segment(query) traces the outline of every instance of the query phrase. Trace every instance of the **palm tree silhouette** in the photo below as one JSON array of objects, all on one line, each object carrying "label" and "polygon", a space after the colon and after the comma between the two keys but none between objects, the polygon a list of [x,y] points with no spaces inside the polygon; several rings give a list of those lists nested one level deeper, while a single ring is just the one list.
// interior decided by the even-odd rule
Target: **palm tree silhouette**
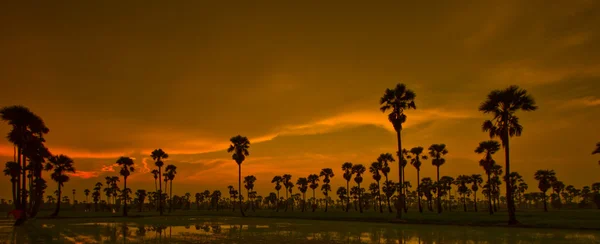
[{"label": "palm tree silhouette", "polygon": [[13,199],[13,203],[16,209],[18,201],[17,194],[17,185],[18,183],[21,170],[21,166],[16,162],[7,162],[5,165],[4,174],[11,177],[10,182],[11,180],[11,186]]},{"label": "palm tree silhouette", "polygon": [[256,177],[254,175],[250,175],[245,177],[244,176],[244,181],[245,187],[247,190],[248,202],[250,205],[253,211],[254,211],[254,206],[251,196],[252,191],[253,193],[254,183],[256,181]]},{"label": "palm tree silhouette", "polygon": [[[362,175],[366,170],[366,168],[361,164],[357,164],[352,166],[352,172],[357,175],[354,177],[354,181],[356,182],[359,189],[361,189],[360,184],[361,184],[363,180]],[[361,199],[362,192],[360,190],[358,193],[358,202],[360,213],[364,212],[363,211]]]},{"label": "palm tree silhouette", "polygon": [[169,211],[167,212],[171,213],[173,207],[172,190],[173,185],[173,181],[177,173],[176,169],[178,168],[174,165],[170,164],[165,168],[165,175],[166,173],[165,182],[166,180],[170,181],[169,198]]},{"label": "palm tree silhouette", "polygon": [[[390,171],[389,163],[393,162],[395,161],[393,157],[390,153],[383,153],[377,158],[377,162],[383,163],[382,164],[381,173],[384,175],[385,179],[384,184],[388,181],[388,175]],[[390,199],[388,199],[392,196],[387,196],[387,193],[384,189],[384,193],[386,193],[388,209],[391,214],[392,211],[390,201]],[[401,166],[398,167],[402,168]]]},{"label": "palm tree silhouette", "polygon": [[463,202],[464,212],[467,212],[466,198],[467,192],[468,194],[469,189],[466,185],[470,183],[472,181],[471,180],[470,176],[466,175],[459,175],[456,179],[455,183],[458,187],[458,191],[463,197]]},{"label": "palm tree silhouette", "polygon": [[551,183],[551,184],[553,191],[558,197],[557,197],[559,209],[562,205],[561,196],[561,194],[565,188],[565,184],[563,182],[556,179],[552,182]]},{"label": "palm tree silhouette", "polygon": [[477,191],[478,191],[480,186],[483,182],[483,180],[480,174],[472,174],[470,178],[470,182],[472,183],[471,190],[473,191],[474,195],[474,209],[476,213],[478,211],[477,204]]},{"label": "palm tree silhouette", "polygon": [[323,168],[320,173],[319,175],[322,177],[324,177],[323,182],[321,189],[325,197],[325,212],[329,211],[328,210],[328,205],[329,201],[328,196],[328,192],[331,191],[330,181],[334,176],[333,170],[330,168]]},{"label": "palm tree silhouette", "polygon": [[437,174],[436,186],[437,198],[437,205],[438,213],[442,213],[441,197],[440,182],[440,166],[441,166],[445,163],[445,159],[442,157],[448,153],[448,151],[445,144],[433,144],[428,148],[429,152],[430,157],[431,155],[432,161],[432,165],[436,166]]},{"label": "palm tree silhouette", "polygon": [[228,154],[229,153],[233,152],[232,158],[238,165],[238,176],[239,202],[241,214],[244,218],[245,216],[242,206],[242,202],[241,195],[242,195],[241,188],[241,165],[247,156],[249,156],[249,152],[248,150],[250,146],[250,142],[247,138],[240,135],[236,136],[231,138],[230,141],[232,143],[227,150]]},{"label": "palm tree silhouette", "polygon": [[[402,152],[403,157],[400,161],[399,164],[401,168],[401,172],[403,180],[404,179],[406,179],[405,172],[405,168],[408,164],[409,152],[407,149],[402,149],[401,154]],[[410,186],[400,185],[398,182],[398,186],[400,190],[401,189],[403,196],[407,195],[407,189],[411,187]],[[404,213],[407,213],[408,211],[407,198],[405,196],[404,199],[402,202]],[[407,184],[408,181],[404,180],[404,184]],[[402,208],[399,203],[397,207]],[[397,154],[399,153],[398,151]]]},{"label": "palm tree silhouette", "polygon": [[[373,174],[373,178],[376,182],[377,190],[375,193],[377,197],[381,195],[381,190],[380,184],[381,176],[380,171],[382,171],[383,165],[381,162],[377,161],[378,162],[373,162],[369,168],[369,172]],[[384,213],[383,212],[381,197],[378,197],[379,203],[379,207],[380,213]]]},{"label": "palm tree silhouette", "polygon": [[[600,142],[596,143],[596,148],[592,153],[592,155],[596,154],[600,154]],[[600,161],[597,162],[600,164]]]},{"label": "palm tree silhouette", "polygon": [[311,205],[313,213],[315,211],[316,207],[316,199],[315,192],[316,188],[320,185],[318,183],[320,180],[319,176],[315,174],[310,174],[307,179],[309,183],[309,187],[312,189],[313,193],[313,201]]},{"label": "palm tree silhouette", "polygon": [[49,157],[49,162],[44,169],[48,171],[53,170],[52,175],[51,173],[51,178],[58,183],[58,192],[57,199],[58,199],[56,208],[53,214],[51,214],[51,217],[55,217],[58,215],[60,208],[60,202],[62,190],[61,190],[64,185],[64,183],[69,181],[70,177],[65,173],[75,173],[76,171],[73,166],[74,162],[72,159],[65,155],[61,155]]},{"label": "palm tree silhouette", "polygon": [[[292,176],[289,174],[284,174],[282,177],[285,189],[286,189],[286,206],[285,211],[287,211],[290,200],[288,193],[291,194],[292,190],[292,189],[294,185],[291,180]],[[293,210],[293,202],[292,204],[292,212]]]},{"label": "palm tree silhouette", "polygon": [[280,176],[274,176],[274,177],[271,182],[276,184],[275,188],[277,192],[277,196],[276,209],[277,213],[279,210],[279,197],[280,189],[282,188],[281,184],[283,180],[284,179]]},{"label": "palm tree silhouette", "polygon": [[393,212],[390,203],[390,199],[394,194],[396,190],[396,184],[389,180],[386,180],[382,189],[386,196],[387,200],[388,209],[391,214]]},{"label": "palm tree silhouette", "polygon": [[123,216],[127,216],[127,200],[126,200],[128,196],[127,192],[125,189],[127,189],[127,179],[131,173],[132,172],[134,172],[134,166],[133,168],[134,163],[132,159],[128,157],[120,157],[116,162],[116,164],[122,167],[120,171],[120,175],[123,176],[124,180],[124,198],[125,198],[123,212]]},{"label": "palm tree silhouette", "polygon": [[[491,140],[479,142],[479,146],[474,151],[479,154],[485,153],[484,158],[479,161],[479,165],[484,168],[484,170],[487,176],[487,184],[491,186],[491,176],[493,168],[495,164],[495,160],[492,157],[493,154],[500,150],[500,145],[497,141]],[[492,194],[488,194],[488,200],[489,204],[488,208],[490,215],[494,213],[492,205]]]},{"label": "palm tree silhouette", "polygon": [[84,189],[84,194],[86,198],[86,203],[89,203],[89,199],[88,197],[90,193],[90,190],[88,189]]},{"label": "palm tree silhouette", "polygon": [[509,216],[509,225],[519,224],[516,218],[516,211],[513,196],[512,198],[510,182],[507,180],[510,174],[510,161],[509,138],[513,136],[520,136],[522,132],[523,128],[515,114],[518,110],[529,111],[534,111],[538,108],[535,104],[534,99],[524,90],[514,85],[502,90],[494,90],[488,94],[487,99],[479,106],[479,110],[485,114],[492,113],[493,119],[484,121],[482,128],[484,132],[489,132],[490,138],[500,137],[505,154],[505,170],[506,192],[506,198]]},{"label": "palm tree silhouette", "polygon": [[308,188],[308,182],[307,178],[303,177],[299,177],[296,184],[298,187],[298,188],[302,194],[303,198],[302,211],[303,213],[305,211],[305,207],[306,201],[305,194]]},{"label": "palm tree silhouette", "polygon": [[341,202],[342,209],[344,209],[343,201],[347,198],[348,190],[342,186],[341,186],[337,189],[336,193],[338,196]]},{"label": "palm tree silhouette", "polygon": [[[424,148],[422,147],[415,147],[410,150],[411,155],[413,156],[408,156],[407,159],[411,159],[411,163],[415,168],[417,172],[417,183],[421,181],[420,178],[420,170],[421,164],[422,166],[421,160],[426,160],[427,156],[426,155],[422,155]],[[420,187],[417,187],[418,197],[418,202],[419,212],[422,213],[423,211],[422,207],[421,202],[422,191],[421,191]]]},{"label": "palm tree silhouette", "polygon": [[544,205],[544,211],[548,213],[547,202],[547,192],[552,186],[552,182],[556,181],[556,175],[554,171],[552,170],[539,170],[535,172],[534,176],[535,180],[539,181],[538,187],[542,193],[542,197]]},{"label": "palm tree silhouette", "polygon": [[158,185],[157,181],[159,176],[159,171],[155,169],[153,169],[150,173],[152,174],[155,181],[155,193],[158,189]]},{"label": "palm tree silhouette", "polygon": [[162,190],[162,178],[161,169],[164,164],[163,160],[168,158],[170,156],[160,148],[159,149],[155,149],[151,154],[152,159],[155,160],[155,164],[158,168],[158,180],[159,186],[157,194],[158,196],[158,206],[161,217],[163,214],[163,204],[162,195],[163,197]]},{"label": "palm tree silhouette", "polygon": [[146,190],[140,189],[138,189],[135,193],[138,199],[139,206],[139,212],[142,212],[145,199],[147,195]]},{"label": "palm tree silhouette", "polygon": [[[404,110],[412,109],[416,109],[415,101],[416,95],[413,91],[406,88],[405,84],[397,84],[394,89],[386,89],[385,93],[380,99],[380,110],[385,113],[386,111],[391,110],[388,116],[388,120],[392,123],[397,135],[399,163],[401,163],[403,158],[402,151],[402,142],[401,137],[402,125],[406,120],[406,115],[404,114]],[[402,167],[399,167],[399,182],[401,190],[404,181],[402,173]],[[398,200],[402,204],[398,206],[404,205],[404,195],[402,191],[400,191],[400,196]],[[401,211],[397,211],[397,218],[401,218],[402,214]]]},{"label": "palm tree silhouette", "polygon": [[[352,163],[348,162],[345,162],[342,166],[342,171],[344,171],[343,178],[347,181],[347,185],[346,190],[349,194],[350,191],[349,184],[349,182],[352,178],[352,176],[354,173],[352,170],[353,166]],[[347,200],[346,213],[347,211],[348,213],[350,205],[349,198],[348,196]]]}]

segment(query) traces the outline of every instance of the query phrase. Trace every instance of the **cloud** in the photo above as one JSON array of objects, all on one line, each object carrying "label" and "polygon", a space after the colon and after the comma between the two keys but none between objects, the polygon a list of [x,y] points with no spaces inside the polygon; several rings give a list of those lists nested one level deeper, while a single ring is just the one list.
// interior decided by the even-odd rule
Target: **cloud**
[{"label": "cloud", "polygon": [[84,179],[94,178],[99,176],[100,174],[100,172],[94,171],[87,171],[77,170],[76,173],[68,173],[70,176],[75,177],[81,178]]},{"label": "cloud", "polygon": [[560,102],[560,104],[558,108],[563,109],[571,108],[576,107],[590,107],[599,106],[600,104],[600,98],[593,96],[585,96],[587,97],[583,97],[571,99],[564,102]]},{"label": "cloud", "polygon": [[120,166],[117,164],[113,164],[111,165],[106,165],[102,166],[102,167],[101,171],[106,172],[115,172],[115,169],[113,168]]}]

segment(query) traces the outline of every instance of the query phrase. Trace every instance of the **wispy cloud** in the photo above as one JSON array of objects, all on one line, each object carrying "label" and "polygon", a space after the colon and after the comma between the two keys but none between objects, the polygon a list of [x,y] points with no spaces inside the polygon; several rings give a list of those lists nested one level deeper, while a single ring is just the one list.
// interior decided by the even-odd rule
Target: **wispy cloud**
[{"label": "wispy cloud", "polygon": [[593,96],[585,96],[587,97],[582,97],[569,100],[559,105],[559,108],[563,109],[567,108],[578,107],[588,107],[599,106],[600,104],[600,98]]},{"label": "wispy cloud", "polygon": [[94,178],[99,176],[100,174],[100,172],[94,171],[85,171],[77,170],[76,173],[70,173],[68,174],[72,177],[76,177],[84,179]]}]

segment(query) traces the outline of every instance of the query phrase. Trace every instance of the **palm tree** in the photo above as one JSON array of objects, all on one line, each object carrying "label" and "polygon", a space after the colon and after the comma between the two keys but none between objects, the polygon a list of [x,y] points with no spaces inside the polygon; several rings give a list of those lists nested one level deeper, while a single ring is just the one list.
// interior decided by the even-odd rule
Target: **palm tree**
[{"label": "palm tree", "polygon": [[275,183],[276,184],[275,188],[277,192],[277,197],[276,210],[278,213],[279,209],[279,194],[281,187],[282,189],[281,183],[283,180],[284,179],[280,176],[276,176],[272,179],[271,183]]},{"label": "palm tree", "polygon": [[242,206],[241,189],[241,165],[247,156],[249,156],[249,152],[248,150],[250,146],[250,141],[245,137],[238,135],[230,139],[231,144],[227,151],[229,153],[233,152],[232,158],[238,165],[238,178],[239,200],[240,208],[242,216],[245,217]]},{"label": "palm tree", "polygon": [[464,212],[467,212],[466,198],[467,192],[468,194],[469,189],[466,185],[470,183],[472,181],[471,180],[470,176],[466,175],[459,175],[456,179],[455,183],[458,187],[458,192],[463,196],[463,200]]},{"label": "palm tree", "polygon": [[[286,197],[286,206],[285,211],[287,211],[290,200],[288,193],[291,193],[292,190],[291,189],[294,185],[291,181],[292,176],[289,174],[285,174],[282,176],[283,182],[283,186],[285,187]],[[293,210],[293,203],[292,205],[292,212]]]},{"label": "palm tree", "polygon": [[557,197],[559,209],[562,206],[561,197],[560,197],[565,188],[565,184],[563,182],[556,179],[552,183],[551,181],[552,188],[554,192],[558,197]]},{"label": "palm tree", "polygon": [[[346,192],[350,193],[349,182],[352,178],[352,176],[354,173],[352,170],[353,166],[352,163],[348,162],[345,162],[342,166],[342,171],[344,171],[343,177],[347,182]],[[349,196],[346,200],[347,204],[346,208],[346,212],[348,212],[350,207]]]},{"label": "palm tree", "polygon": [[[422,147],[415,147],[410,150],[411,155],[413,156],[408,156],[407,159],[411,159],[411,163],[415,168],[417,172],[417,183],[421,181],[420,178],[420,166],[422,165],[421,160],[426,160],[427,156],[426,155],[422,155],[424,148]],[[420,187],[417,187],[417,192],[418,198],[417,196],[418,202],[419,212],[421,213],[423,212],[421,202],[422,191],[421,191]]]},{"label": "palm tree", "polygon": [[[600,154],[600,142],[596,143],[596,148],[592,153],[592,155],[596,154]],[[600,160],[598,163],[600,164]]]},{"label": "palm tree", "polygon": [[128,196],[127,187],[127,179],[131,173],[132,172],[134,172],[134,166],[133,168],[134,163],[132,159],[128,157],[120,157],[116,162],[116,164],[122,167],[120,171],[120,175],[123,176],[124,180],[124,190],[123,195],[125,199],[124,204],[123,212],[123,216],[127,216],[127,200],[126,200]]},{"label": "palm tree", "polygon": [[50,157],[48,165],[47,163],[45,169],[46,171],[53,170],[53,173],[51,174],[51,178],[58,183],[58,192],[57,199],[58,199],[56,208],[53,214],[50,215],[55,218],[58,214],[60,209],[60,202],[62,190],[61,189],[64,185],[64,183],[69,181],[69,176],[65,173],[75,173],[75,168],[73,167],[74,161],[66,155],[62,155],[54,156]]},{"label": "palm tree", "polygon": [[388,209],[391,214],[393,212],[390,203],[390,199],[394,194],[396,190],[396,184],[389,180],[386,180],[382,189],[385,194],[387,199]]},{"label": "palm tree", "polygon": [[448,153],[448,151],[445,144],[433,144],[428,148],[429,152],[430,157],[431,155],[432,161],[432,165],[436,166],[437,174],[436,187],[438,188],[436,189],[437,195],[437,203],[438,213],[442,213],[441,197],[440,182],[440,166],[441,166],[445,163],[445,159],[442,157]]},{"label": "palm tree", "polygon": [[[391,110],[388,116],[388,120],[392,123],[397,135],[399,163],[401,163],[403,158],[402,151],[402,142],[401,137],[402,125],[406,120],[406,115],[404,114],[404,110],[412,109],[416,109],[415,101],[416,95],[413,91],[406,88],[405,84],[397,84],[394,89],[386,89],[385,93],[380,99],[380,110],[385,113],[386,111]],[[399,167],[399,181],[401,190],[403,188],[403,176],[401,171],[402,167]],[[403,206],[404,202],[404,195],[402,191],[398,200]],[[397,218],[401,218],[401,211],[397,211]]]},{"label": "palm tree", "polygon": [[174,165],[170,164],[165,168],[166,174],[166,179],[170,181],[169,198],[169,214],[172,210],[173,204],[172,193],[172,189],[173,181],[177,173],[176,170],[178,168]]},{"label": "palm tree", "polygon": [[328,210],[328,205],[329,201],[328,196],[328,192],[331,191],[330,181],[334,176],[333,170],[330,168],[323,168],[320,173],[319,175],[322,177],[324,177],[323,182],[321,189],[325,197],[325,212],[329,211]]},{"label": "palm tree", "polygon": [[254,187],[254,182],[256,181],[256,177],[254,175],[250,175],[245,177],[244,178],[244,183],[248,193],[247,195],[248,197],[248,201],[254,212],[254,206],[253,202],[250,197]]},{"label": "palm tree", "polygon": [[298,188],[302,194],[303,198],[302,212],[306,211],[305,210],[306,199],[305,198],[305,194],[308,188],[308,182],[307,178],[301,177],[299,178],[298,179],[296,184],[298,187]]},{"label": "palm tree", "polygon": [[539,181],[538,187],[541,191],[544,205],[544,211],[546,212],[548,211],[547,206],[547,192],[552,186],[552,182],[556,181],[556,175],[554,171],[552,170],[538,170],[534,175],[535,180]]},{"label": "palm tree", "polygon": [[[491,178],[492,170],[495,164],[495,160],[491,156],[500,150],[500,145],[497,141],[491,140],[479,142],[479,146],[474,151],[479,154],[485,153],[484,158],[479,161],[479,165],[483,168],[487,176],[487,184],[490,185],[491,183]],[[488,194],[488,201],[489,205],[488,208],[490,215],[494,213],[492,205],[492,198],[491,194]]]},{"label": "palm tree", "polygon": [[19,182],[18,181],[20,175],[21,167],[17,162],[7,162],[5,165],[4,174],[11,177],[10,182],[11,180],[11,185],[13,200],[13,205],[14,203],[16,209],[18,203],[17,192],[17,186]]},{"label": "palm tree", "polygon": [[[401,172],[403,180],[404,179],[406,179],[405,172],[405,168],[408,164],[409,152],[407,149],[402,149],[401,154],[402,152],[403,157],[400,161],[399,164],[401,168]],[[411,187],[409,185],[407,188],[407,186],[398,184],[399,189],[401,189],[401,193],[406,197],[407,193],[407,189]],[[409,212],[408,211],[407,199],[408,198],[404,197],[404,199],[402,202],[403,208],[405,213]],[[404,184],[405,184],[409,181],[404,180]],[[399,208],[402,208],[402,206],[398,205]]]},{"label": "palm tree", "polygon": [[343,205],[343,201],[347,198],[347,194],[348,194],[347,188],[341,186],[337,189],[336,193],[338,196],[342,204],[341,204],[343,209],[344,209]]},{"label": "palm tree", "polygon": [[[390,173],[390,169],[389,164],[390,163],[395,161],[393,157],[390,153],[383,153],[377,158],[377,162],[381,163],[382,164],[381,173],[384,175],[385,179],[384,183],[388,181],[388,174]],[[392,211],[389,199],[389,197],[388,196],[387,203],[389,212],[391,213]],[[384,192],[386,192],[385,189]],[[387,198],[387,193],[386,196]]]},{"label": "palm tree", "polygon": [[146,191],[142,189],[138,189],[135,193],[138,199],[139,207],[139,212],[142,212],[145,199],[147,195]]},{"label": "palm tree", "polygon": [[158,189],[157,181],[159,176],[159,171],[155,169],[153,169],[150,173],[152,174],[155,181],[155,193]]},{"label": "palm tree", "polygon": [[86,203],[89,202],[89,197],[88,199],[90,192],[90,190],[89,189],[85,189],[84,192],[84,194],[86,198]]},{"label": "palm tree", "polygon": [[[159,185],[157,194],[158,196],[158,206],[161,217],[163,214],[162,188],[161,169],[164,164],[163,160],[168,158],[170,156],[160,148],[159,149],[155,149],[151,154],[152,159],[155,160],[155,164],[158,168],[158,181]],[[156,180],[156,176],[155,174],[155,178]]]},{"label": "palm tree", "polygon": [[[380,184],[381,176],[380,171],[382,171],[383,166],[381,162],[377,161],[379,162],[373,162],[369,168],[369,172],[373,174],[373,178],[376,182],[377,189],[376,196],[380,196],[381,194],[380,188],[381,190]],[[383,213],[382,203],[381,201],[381,197],[377,197],[379,198],[379,207],[380,213]]]},{"label": "palm tree", "polygon": [[73,199],[73,204],[75,204],[75,199],[76,189],[72,189]]},{"label": "palm tree", "polygon": [[473,191],[474,195],[474,209],[476,213],[478,211],[477,204],[477,191],[478,191],[480,186],[483,182],[483,180],[480,174],[472,174],[470,178],[470,182],[472,183],[471,190]]},{"label": "palm tree", "polygon": [[[483,124],[482,128],[484,132],[489,132],[490,138],[500,137],[505,154],[505,179],[508,179],[510,172],[510,161],[509,138],[513,136],[520,136],[522,132],[523,128],[515,114],[518,110],[529,111],[534,111],[538,108],[535,104],[534,99],[524,90],[514,85],[502,90],[494,90],[488,94],[487,99],[479,106],[479,110],[485,114],[491,113],[493,116],[493,120],[486,120]],[[506,187],[506,199],[508,207],[509,221],[509,225],[518,224],[515,213],[516,211],[513,198],[511,192],[512,187],[507,180]]]},{"label": "palm tree", "polygon": [[309,186],[312,190],[313,192],[313,196],[312,211],[314,212],[316,209],[316,201],[315,190],[319,185],[318,183],[320,179],[318,175],[314,174],[310,174],[307,180],[308,180],[310,184]]},{"label": "palm tree", "polygon": [[[353,165],[352,170],[353,173],[357,175],[354,177],[354,181],[357,183],[358,189],[361,189],[360,184],[361,184],[363,180],[362,175],[366,170],[366,168],[361,164],[355,164],[357,165]],[[360,213],[364,212],[363,211],[362,208],[361,195],[362,195],[360,191],[358,193],[358,202]]]}]

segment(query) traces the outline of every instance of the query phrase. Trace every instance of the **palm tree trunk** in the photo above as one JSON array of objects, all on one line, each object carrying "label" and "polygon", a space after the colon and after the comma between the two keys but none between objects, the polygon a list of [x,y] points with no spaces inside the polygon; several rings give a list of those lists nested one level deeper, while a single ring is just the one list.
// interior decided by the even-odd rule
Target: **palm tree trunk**
[{"label": "palm tree trunk", "polygon": [[305,210],[306,201],[305,198],[305,192],[302,193],[303,197],[302,208],[302,212],[306,211]]},{"label": "palm tree trunk", "polygon": [[315,212],[316,206],[315,190],[314,188],[313,191],[313,203],[311,204],[312,206],[311,205],[312,209],[312,212]]},{"label": "palm tree trunk", "polygon": [[162,178],[161,167],[159,167],[159,177],[158,184],[159,182],[158,195],[158,205],[160,216],[164,215],[163,214],[162,197]]},{"label": "palm tree trunk", "polygon": [[[347,201],[346,208],[346,212],[350,211],[349,210],[350,204],[350,197],[347,197],[346,203]],[[350,195],[349,180],[347,180],[347,194]]]},{"label": "palm tree trunk", "polygon": [[466,194],[463,193],[463,200],[464,212],[467,212],[466,201]]},{"label": "palm tree trunk", "polygon": [[127,177],[124,177],[124,187],[123,191],[124,201],[123,216],[127,216],[127,185],[126,183]]},{"label": "palm tree trunk", "polygon": [[417,192],[418,204],[419,212],[422,213],[423,213],[423,211],[421,203],[421,190],[419,186],[420,178],[420,170],[417,170]]},{"label": "palm tree trunk", "polygon": [[396,218],[400,219],[402,216],[402,211],[401,211],[405,204],[405,198],[404,193],[402,190],[404,187],[403,170],[401,165],[403,161],[402,147],[401,134],[401,128],[400,128],[396,130],[397,134],[398,150],[398,154],[399,162],[398,160],[399,168],[399,181],[401,192],[400,190],[398,201],[398,209],[397,213]]},{"label": "palm tree trunk", "polygon": [[494,212],[493,209],[492,202],[491,185],[491,176],[488,172],[487,177],[488,175],[488,198],[489,205],[488,207],[490,216],[491,214],[492,216]]},{"label": "palm tree trunk", "polygon": [[170,181],[169,197],[169,213],[171,213],[173,206],[172,191],[172,178]]},{"label": "palm tree trunk", "polygon": [[476,196],[477,192],[475,190],[474,193],[474,208],[475,212],[478,212],[477,203],[477,194]]},{"label": "palm tree trunk", "polygon": [[59,181],[58,186],[58,196],[56,208],[53,214],[51,214],[51,217],[56,217],[58,214],[60,209],[61,197],[61,192],[62,194],[61,188],[61,184]]},{"label": "palm tree trunk", "polygon": [[546,192],[543,192],[543,196],[541,197],[543,197],[544,209],[545,212],[548,212],[547,203],[547,199]]},{"label": "palm tree trunk", "polygon": [[241,164],[238,164],[238,173],[239,177],[238,182],[239,195],[238,193],[239,199],[239,204],[242,217],[246,217],[245,216],[243,209],[242,200],[241,176]]},{"label": "palm tree trunk", "polygon": [[[504,137],[506,140],[504,147],[505,155],[505,178],[507,206],[509,217],[508,225],[514,225],[519,223],[516,218],[515,208],[514,204],[514,200],[512,197],[511,187],[511,183],[509,179],[510,171],[510,166],[509,135],[509,131],[505,129],[504,133]],[[506,117],[508,116],[504,116],[502,117]]]},{"label": "palm tree trunk", "polygon": [[21,199],[21,209],[25,212],[27,208],[27,198],[26,189],[27,183],[26,178],[27,180],[26,171],[26,161],[27,161],[25,156],[22,152],[21,154],[22,158],[22,176],[21,174],[22,181],[21,192],[22,190]]},{"label": "palm tree trunk", "polygon": [[279,205],[280,201],[280,190],[277,190],[277,194],[276,205],[276,212],[280,211],[279,210],[280,204]]},{"label": "palm tree trunk", "polygon": [[361,192],[360,183],[356,184],[358,185],[358,201],[359,209],[360,213],[363,213],[361,198],[361,194],[362,196]]},{"label": "palm tree trunk", "polygon": [[11,181],[13,202],[13,205],[15,205],[15,209],[16,209],[18,205],[17,204],[17,197],[16,180],[17,180],[16,178],[12,178]]},{"label": "palm tree trunk", "polygon": [[325,194],[325,212],[329,211],[328,210],[328,201],[329,203],[328,198],[328,194],[326,189]]},{"label": "palm tree trunk", "polygon": [[[407,188],[405,184],[402,189],[401,189],[405,197],[404,198],[403,205],[404,213],[407,213],[408,211],[407,197]],[[402,167],[402,173],[403,179],[406,179],[405,174],[405,167]]]},{"label": "palm tree trunk", "polygon": [[440,175],[439,164],[437,167],[437,203],[438,213],[442,213],[441,195],[440,188]]},{"label": "palm tree trunk", "polygon": [[378,193],[379,207],[380,213],[383,213],[382,202],[381,196],[381,192],[380,181],[377,181],[378,187]]}]

